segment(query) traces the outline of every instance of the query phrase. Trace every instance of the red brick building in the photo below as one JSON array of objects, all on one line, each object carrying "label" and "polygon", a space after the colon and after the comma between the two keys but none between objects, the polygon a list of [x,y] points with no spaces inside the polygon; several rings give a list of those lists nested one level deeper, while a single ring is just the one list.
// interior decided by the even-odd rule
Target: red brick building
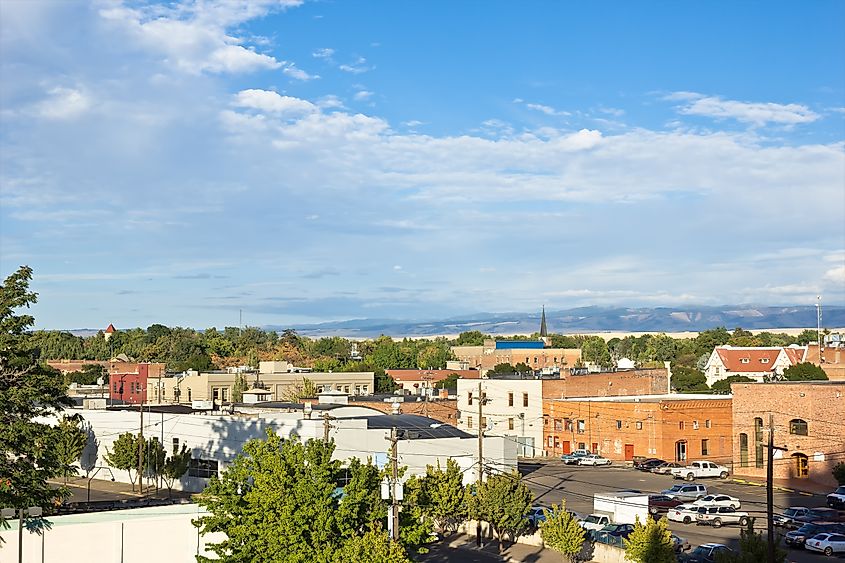
[{"label": "red brick building", "polygon": [[125,403],[136,404],[147,402],[147,389],[148,379],[161,378],[164,373],[164,364],[137,363],[139,364],[127,364],[126,367],[134,366],[135,370],[116,370],[109,374],[109,387],[111,401],[121,401]]},{"label": "red brick building", "polygon": [[464,379],[477,379],[481,376],[479,370],[460,370],[438,369],[427,370],[415,369],[388,369],[386,372],[400,388],[412,394],[420,394],[420,389],[427,388],[431,388],[440,382],[455,374]]},{"label": "red brick building", "polygon": [[544,446],[548,456],[558,456],[580,448],[587,448],[615,461],[631,461],[636,457],[654,457],[670,461],[707,460],[723,464],[729,464],[732,456],[732,420],[731,399],[726,396],[665,394],[664,395],[544,400]]},{"label": "red brick building", "polygon": [[739,383],[731,385],[733,397],[733,465],[736,474],[765,479],[766,472],[769,419],[771,414],[774,431],[774,445],[787,450],[776,450],[773,457],[774,465],[773,470],[775,479],[787,479],[797,483],[807,479],[832,486],[836,484],[831,473],[832,467],[845,458],[845,381],[813,381],[803,382]]}]

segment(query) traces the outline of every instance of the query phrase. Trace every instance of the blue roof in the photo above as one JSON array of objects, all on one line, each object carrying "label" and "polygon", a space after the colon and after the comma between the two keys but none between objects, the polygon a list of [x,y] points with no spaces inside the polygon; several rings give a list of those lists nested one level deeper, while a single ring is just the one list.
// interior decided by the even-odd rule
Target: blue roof
[{"label": "blue roof", "polygon": [[496,349],[544,349],[544,342],[539,340],[535,341],[517,341],[505,340],[503,341],[496,341]]}]

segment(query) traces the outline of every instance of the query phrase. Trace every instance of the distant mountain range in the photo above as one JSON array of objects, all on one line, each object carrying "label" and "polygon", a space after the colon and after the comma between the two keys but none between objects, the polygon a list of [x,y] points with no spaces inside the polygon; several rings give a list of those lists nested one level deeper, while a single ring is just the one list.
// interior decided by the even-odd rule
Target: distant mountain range
[{"label": "distant mountain range", "polygon": [[[677,308],[666,307],[650,308],[586,307],[546,312],[548,331],[555,333],[617,332],[696,332],[722,326],[731,330],[736,327],[751,330],[798,328],[815,328],[817,323],[815,306],[780,307],[744,305],[714,307],[696,306]],[[435,321],[414,321],[390,319],[361,319],[289,326],[270,325],[263,328],[270,330],[294,329],[301,335],[314,337],[331,336],[370,338],[383,334],[399,337],[417,337],[458,334],[465,331],[476,330],[489,334],[528,334],[539,331],[540,315],[538,311],[531,313],[481,313]],[[845,306],[824,306],[822,310],[824,327],[835,328],[845,327]]]}]

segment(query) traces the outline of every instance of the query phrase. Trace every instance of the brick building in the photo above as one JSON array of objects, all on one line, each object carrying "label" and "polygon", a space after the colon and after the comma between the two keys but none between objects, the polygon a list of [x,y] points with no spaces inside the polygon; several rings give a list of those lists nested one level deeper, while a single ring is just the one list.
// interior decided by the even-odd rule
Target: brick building
[{"label": "brick building", "polygon": [[[148,396],[147,389],[149,380],[153,378],[161,378],[164,374],[163,364],[138,363],[125,365],[123,369],[119,369],[109,373],[109,385],[110,399],[114,402],[120,401],[124,403],[137,404],[148,402]],[[134,370],[124,369],[134,366]],[[160,371],[157,366],[161,366]]]},{"label": "brick building", "polygon": [[47,365],[59,371],[63,374],[76,371],[81,371],[84,365],[99,365],[103,366],[108,374],[119,373],[138,373],[138,365],[147,365],[150,377],[156,377],[163,376],[165,372],[165,364],[153,362],[137,362],[115,358],[107,361],[91,360],[72,360],[68,359],[52,360],[46,360]]},{"label": "brick building", "polygon": [[817,343],[813,342],[808,344],[806,357],[804,361],[812,363],[819,366],[823,369],[830,380],[845,381],[845,343],[838,340],[826,343],[821,354]]},{"label": "brick building", "polygon": [[457,422],[457,403],[456,399],[436,398],[426,401],[416,399],[418,398],[389,396],[390,397],[378,396],[365,397],[360,396],[348,398],[348,406],[363,406],[375,409],[387,414],[394,412],[394,405],[398,405],[398,414],[411,414],[429,417],[440,422],[456,426]]},{"label": "brick building", "polygon": [[411,394],[420,394],[422,389],[434,387],[438,383],[455,374],[464,379],[478,379],[481,373],[477,370],[464,369],[462,370],[438,369],[427,370],[413,369],[389,369],[385,371],[402,390]]},{"label": "brick building", "polygon": [[558,399],[546,399],[543,404],[543,445],[548,456],[558,456],[583,447],[616,461],[630,461],[637,457],[654,457],[671,461],[709,460],[718,463],[728,463],[731,458],[732,412],[730,398],[723,395],[664,394],[652,395]]},{"label": "brick building", "polygon": [[544,341],[495,341],[491,339],[484,342],[483,346],[453,346],[452,351],[457,359],[468,364],[470,368],[479,370],[483,373],[501,363],[513,365],[524,363],[536,371],[546,371],[550,373],[560,373],[574,367],[581,362],[581,349],[549,348],[544,347]]},{"label": "brick building", "polygon": [[814,381],[808,382],[740,383],[731,385],[733,397],[733,465],[735,474],[762,478],[766,476],[766,454],[768,437],[769,415],[773,420],[775,446],[785,447],[786,451],[776,451],[773,457],[775,478],[799,481],[808,479],[827,484],[835,485],[830,469],[837,463],[845,460],[845,381]]}]

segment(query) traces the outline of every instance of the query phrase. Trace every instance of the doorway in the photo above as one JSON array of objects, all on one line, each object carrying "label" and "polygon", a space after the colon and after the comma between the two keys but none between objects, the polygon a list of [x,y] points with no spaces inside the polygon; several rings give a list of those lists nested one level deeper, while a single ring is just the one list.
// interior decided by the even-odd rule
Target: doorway
[{"label": "doorway", "polygon": [[571,446],[569,441],[563,441],[561,444],[562,448],[562,452],[564,455],[567,454],[571,453]]},{"label": "doorway", "polygon": [[796,453],[792,455],[794,462],[794,468],[795,476],[799,478],[808,478],[808,457],[804,454]]},{"label": "doorway", "polygon": [[624,449],[625,461],[632,461],[634,457],[634,445],[632,444],[625,444]]},{"label": "doorway", "polygon": [[675,461],[679,463],[685,463],[687,459],[687,441],[681,440],[676,442],[675,449],[676,456],[675,457]]}]

